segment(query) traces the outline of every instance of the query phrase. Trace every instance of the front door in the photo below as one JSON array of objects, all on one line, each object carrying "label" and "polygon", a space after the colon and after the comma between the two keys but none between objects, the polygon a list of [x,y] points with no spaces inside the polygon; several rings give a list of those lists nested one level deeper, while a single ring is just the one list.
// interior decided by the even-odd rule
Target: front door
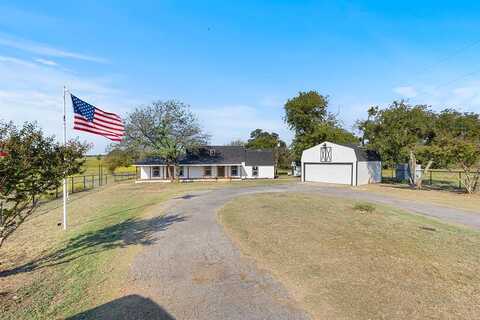
[{"label": "front door", "polygon": [[218,166],[217,169],[217,176],[220,177],[225,177],[225,167],[223,166]]}]

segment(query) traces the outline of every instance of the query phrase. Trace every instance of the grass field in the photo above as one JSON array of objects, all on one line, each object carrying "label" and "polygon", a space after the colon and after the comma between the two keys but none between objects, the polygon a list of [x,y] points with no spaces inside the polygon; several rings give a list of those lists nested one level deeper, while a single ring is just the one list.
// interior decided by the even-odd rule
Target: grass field
[{"label": "grass field", "polygon": [[[103,162],[103,157],[99,159],[98,160],[96,156],[88,156],[84,159],[86,159],[83,169],[83,173],[79,174],[82,175],[99,175],[99,171],[103,173],[104,174],[111,174],[107,169],[107,168]],[[128,167],[120,167],[115,170],[115,173],[135,173],[135,168],[134,166],[130,166]],[[103,167],[103,171],[100,171],[99,167]]]},{"label": "grass field", "polygon": [[[424,186],[438,189],[447,190],[459,190],[463,189],[463,180],[464,174],[459,170],[438,170],[434,169],[429,171],[423,179]],[[395,181],[395,171],[391,169],[382,169],[382,179],[386,182]]]},{"label": "grass field", "polygon": [[[219,213],[219,219],[244,254],[255,259],[261,268],[270,272],[289,289],[295,299],[316,319],[479,319],[480,313],[480,233],[459,228],[383,206],[360,204],[345,200],[300,194],[262,194],[238,198],[226,205]],[[375,207],[373,213],[366,210],[371,206]]]},{"label": "grass field", "polygon": [[0,319],[58,319],[70,316],[106,302],[118,298],[131,261],[142,246],[147,246],[152,243],[152,234],[159,228],[166,228],[177,221],[163,220],[162,204],[167,200],[194,190],[204,190],[229,187],[241,188],[255,185],[285,183],[292,180],[286,179],[234,182],[213,182],[158,184],[135,184],[131,182],[114,184],[86,192],[73,194],[69,203],[69,230],[65,233],[57,223],[61,221],[62,211],[59,200],[48,202],[10,238],[0,250]]},{"label": "grass field", "polygon": [[396,184],[371,184],[357,187],[357,190],[362,191],[366,191],[379,194],[386,194],[389,196],[401,199],[428,203],[480,213],[480,193],[468,194],[461,192],[453,192],[445,190],[434,190],[427,188],[420,190],[410,188],[408,185]]}]

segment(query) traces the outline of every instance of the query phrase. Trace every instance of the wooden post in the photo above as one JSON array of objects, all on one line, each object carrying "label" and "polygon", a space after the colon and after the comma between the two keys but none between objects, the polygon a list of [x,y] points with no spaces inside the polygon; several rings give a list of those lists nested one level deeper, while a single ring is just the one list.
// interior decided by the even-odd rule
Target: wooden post
[{"label": "wooden post", "polygon": [[105,175],[105,184],[108,184],[108,175]]},{"label": "wooden post", "polygon": [[430,171],[430,185],[434,184],[433,183],[432,178],[432,171]]},{"label": "wooden post", "polygon": [[463,188],[462,187],[461,176],[461,172],[459,172],[459,189]]},{"label": "wooden post", "polygon": [[83,190],[87,189],[86,188],[86,176],[83,176]]},{"label": "wooden post", "polygon": [[73,195],[74,191],[74,177],[71,177],[71,192]]}]

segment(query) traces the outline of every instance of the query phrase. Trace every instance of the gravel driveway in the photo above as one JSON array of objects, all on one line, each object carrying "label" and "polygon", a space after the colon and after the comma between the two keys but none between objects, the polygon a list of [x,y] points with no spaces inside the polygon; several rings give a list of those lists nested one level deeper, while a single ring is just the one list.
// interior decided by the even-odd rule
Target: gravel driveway
[{"label": "gravel driveway", "polygon": [[[136,258],[132,266],[128,287],[125,294],[134,294],[149,298],[170,314],[163,319],[250,319],[309,319],[308,315],[304,313],[290,297],[287,291],[266,272],[258,269],[252,259],[242,256],[217,223],[216,211],[231,199],[244,194],[263,192],[312,192],[324,195],[344,197],[371,201],[388,204],[411,211],[480,229],[480,215],[470,212],[463,212],[458,210],[391,198],[387,196],[357,191],[351,188],[344,188],[296,183],[292,184],[243,188],[228,188],[204,192],[197,192],[172,200],[167,204],[166,219],[170,221],[169,227],[156,232],[154,244],[146,247]],[[140,319],[146,316],[137,315],[134,319]],[[165,203],[157,210],[165,210]]]}]

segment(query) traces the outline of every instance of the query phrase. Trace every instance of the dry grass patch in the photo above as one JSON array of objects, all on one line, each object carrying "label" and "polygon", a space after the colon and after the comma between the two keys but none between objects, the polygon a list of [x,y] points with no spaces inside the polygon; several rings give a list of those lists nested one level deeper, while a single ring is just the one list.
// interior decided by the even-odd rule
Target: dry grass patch
[{"label": "dry grass patch", "polygon": [[422,190],[418,190],[412,189],[405,185],[374,184],[363,186],[356,188],[361,191],[366,191],[394,197],[401,199],[411,200],[426,203],[432,203],[438,205],[455,208],[480,213],[480,194],[468,194],[450,191],[429,190],[428,187]]},{"label": "dry grass patch", "polygon": [[375,210],[362,215],[354,202],[337,198],[330,198],[301,194],[278,194],[274,193],[241,197],[227,204],[219,213],[220,220],[244,253],[256,259],[260,267],[272,272],[292,293],[294,297],[317,319],[480,319],[480,233],[459,228],[383,206],[375,205]]},{"label": "dry grass patch", "polygon": [[163,219],[163,202],[196,191],[230,187],[238,188],[281,183],[287,183],[291,180],[260,180],[256,181],[226,182],[136,184],[129,182],[115,184],[85,192],[72,194],[69,203],[69,229],[66,233],[57,223],[62,221],[61,200],[47,203],[13,235],[0,250],[0,319],[60,319],[77,313],[119,297],[132,259],[141,248],[155,242],[154,233],[174,223],[181,223],[182,217]]}]

